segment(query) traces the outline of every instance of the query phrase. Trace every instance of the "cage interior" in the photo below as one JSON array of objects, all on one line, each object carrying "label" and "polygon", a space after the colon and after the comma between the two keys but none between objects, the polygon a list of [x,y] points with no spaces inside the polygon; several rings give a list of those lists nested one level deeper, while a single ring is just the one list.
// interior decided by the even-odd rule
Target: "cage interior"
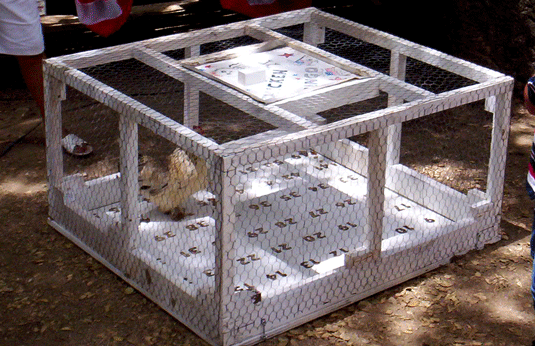
[{"label": "cage interior", "polygon": [[[63,153],[61,183],[55,187],[63,205],[52,213],[59,224],[167,310],[214,344],[256,339],[268,329],[281,330],[281,325],[323,311],[323,306],[335,307],[352,298],[419,272],[467,249],[453,234],[458,230],[477,229],[483,215],[493,215],[486,178],[497,168],[490,167],[493,117],[484,98],[458,105],[439,105],[408,112],[393,122],[387,113],[414,101],[477,85],[476,81],[411,57],[400,61],[376,40],[371,43],[326,26],[323,36],[310,33],[308,24],[294,24],[271,31],[254,27],[236,37],[196,41],[154,50],[142,46],[126,57],[77,69],[98,89],[112,88],[111,102],[78,86],[68,87],[61,113],[61,126],[91,142],[94,152],[84,159]],[[265,103],[209,73],[194,70],[240,48],[257,49],[275,42],[309,54],[306,59],[284,56],[304,70],[323,58],[333,66],[321,69],[328,77],[343,67],[361,76]],[[442,254],[434,251],[436,244],[450,241],[453,245]],[[488,129],[485,135],[475,139],[470,129],[475,127]],[[222,316],[232,321],[230,334],[220,325]],[[494,227],[486,220],[482,230]],[[336,290],[336,298],[324,291]],[[284,302],[296,303],[283,309]],[[291,72],[276,78],[290,78]]]}]

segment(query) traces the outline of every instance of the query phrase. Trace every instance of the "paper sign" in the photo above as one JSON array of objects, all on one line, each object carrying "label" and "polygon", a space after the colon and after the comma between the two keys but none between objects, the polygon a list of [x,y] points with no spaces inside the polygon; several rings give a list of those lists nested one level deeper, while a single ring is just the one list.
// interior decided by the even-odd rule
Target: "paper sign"
[{"label": "paper sign", "polygon": [[[270,103],[295,96],[360,77],[328,63],[288,47],[284,47],[271,50],[253,53],[238,57],[199,65],[195,67],[200,72],[243,92],[257,100],[266,103]],[[243,76],[239,79],[239,71],[265,69],[265,80],[258,83],[249,84],[243,82]]]}]

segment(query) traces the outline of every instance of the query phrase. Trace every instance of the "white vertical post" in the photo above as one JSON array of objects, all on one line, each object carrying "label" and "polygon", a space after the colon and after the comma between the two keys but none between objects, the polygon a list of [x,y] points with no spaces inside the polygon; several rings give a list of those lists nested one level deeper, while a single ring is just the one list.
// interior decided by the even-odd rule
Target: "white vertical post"
[{"label": "white vertical post", "polygon": [[[395,124],[388,127],[388,144],[387,159],[388,165],[393,165],[399,163],[400,157],[401,134],[402,130],[402,124]],[[392,51],[391,55],[390,70],[390,75],[400,80],[405,80],[406,70],[406,63],[407,57],[401,54],[397,51]],[[403,104],[403,99],[389,94],[388,99],[388,107]]]},{"label": "white vertical post", "polygon": [[494,113],[495,111],[496,96],[492,96],[485,99],[485,110],[489,112]]},{"label": "white vertical post", "polygon": [[[122,238],[125,242],[131,242],[133,238],[132,236],[137,232],[139,224],[138,199],[139,190],[138,181],[138,125],[129,116],[121,113],[119,121],[120,141],[120,147],[121,201],[122,230],[124,238]],[[135,244],[129,243],[130,247]]]},{"label": "white vertical post", "polygon": [[221,190],[216,193],[219,197],[216,209],[215,260],[215,281],[216,303],[218,307],[220,344],[227,346],[232,335],[228,332],[233,328],[234,319],[232,317],[236,311],[229,311],[228,308],[234,294],[235,264],[235,246],[236,236],[234,228],[236,220],[236,214],[234,210],[235,196],[235,189],[232,188],[231,179],[228,172],[232,170],[228,162],[231,160],[218,159],[218,164],[214,164],[215,169],[212,173],[214,185]]},{"label": "white vertical post", "polygon": [[490,152],[488,177],[487,180],[487,194],[495,205],[496,211],[496,215],[500,215],[503,190],[503,185],[505,174],[507,151],[507,146],[509,134],[509,126],[510,120],[512,91],[504,93],[495,96],[492,136]]},{"label": "white vertical post", "polygon": [[381,252],[381,245],[383,229],[385,193],[387,158],[387,144],[388,128],[382,128],[378,130],[370,132],[368,143],[368,165],[367,204],[367,233],[370,238],[370,251],[375,258],[379,257]]},{"label": "white vertical post", "polygon": [[[190,82],[185,82],[184,89],[184,125],[191,128],[199,124],[199,88],[192,86]],[[185,58],[189,58],[201,55],[200,54],[200,47],[198,44],[197,46],[185,47]]]},{"label": "white vertical post", "polygon": [[324,43],[325,39],[325,28],[320,26],[314,22],[305,22],[304,25],[303,42],[315,46],[319,44]]},{"label": "white vertical post", "polygon": [[65,83],[45,73],[44,76],[44,91],[45,113],[45,128],[47,144],[46,149],[46,157],[48,177],[49,184],[51,188],[59,188],[63,175],[63,158],[61,142],[62,138],[62,118],[61,101],[65,100],[66,90]]}]

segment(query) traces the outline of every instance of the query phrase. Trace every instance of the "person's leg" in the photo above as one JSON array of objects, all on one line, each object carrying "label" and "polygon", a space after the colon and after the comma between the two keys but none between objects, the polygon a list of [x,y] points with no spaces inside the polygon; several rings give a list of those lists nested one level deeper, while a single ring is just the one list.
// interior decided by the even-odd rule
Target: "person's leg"
[{"label": "person's leg", "polygon": [[36,102],[38,104],[42,119],[45,115],[44,108],[43,75],[43,61],[44,55],[42,52],[41,54],[28,56],[17,56],[22,76],[29,91],[32,97]]},{"label": "person's leg", "polygon": [[44,40],[37,3],[33,0],[21,0],[19,1],[0,1],[0,54],[10,55],[17,58],[23,78],[33,98],[37,104],[41,113],[41,117],[44,117],[43,73]]},{"label": "person's leg", "polygon": [[[535,215],[534,218],[532,226],[532,233],[530,241],[530,244],[531,256],[533,260],[535,256]],[[531,291],[533,302],[533,306],[535,310],[535,259],[533,262],[532,277]]]}]

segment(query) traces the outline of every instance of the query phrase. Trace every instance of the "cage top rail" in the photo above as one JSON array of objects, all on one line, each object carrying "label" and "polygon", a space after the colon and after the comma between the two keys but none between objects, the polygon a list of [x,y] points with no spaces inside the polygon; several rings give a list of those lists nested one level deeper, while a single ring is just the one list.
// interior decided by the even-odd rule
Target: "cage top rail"
[{"label": "cage top rail", "polygon": [[[248,156],[255,157],[269,153],[275,153],[279,155],[288,154],[300,150],[311,148],[322,142],[322,138],[328,138],[333,141],[357,135],[432,114],[442,110],[450,109],[460,105],[485,99],[494,96],[496,87],[502,88],[504,93],[512,92],[513,82],[512,77],[503,77],[475,86],[469,86],[462,89],[463,93],[456,91],[448,92],[425,99],[415,101],[367,113],[358,117],[351,117],[328,124],[320,125],[294,133],[279,136],[275,139],[270,139],[255,143],[247,147],[235,148],[230,148],[224,152],[230,161],[230,166]],[[448,107],[444,106],[445,99],[449,102]]]},{"label": "cage top rail", "polygon": [[[91,50],[47,59],[50,63],[58,62],[62,62],[70,67],[79,69],[91,66],[119,61],[131,58],[130,52],[134,47],[143,46],[160,52],[185,48],[196,45],[200,45],[238,37],[245,35],[245,28],[244,23],[251,24],[256,24],[271,29],[301,24],[310,21],[311,13],[317,9],[312,8],[288,12],[283,14],[254,19],[243,22],[231,23],[184,33],[181,33],[109,47]],[[282,16],[282,20],[278,19]]]},{"label": "cage top rail", "polygon": [[389,50],[398,52],[404,55],[478,82],[503,76],[503,74],[421,45],[395,36],[327,13],[312,7],[301,10],[297,10],[269,16],[183,33],[176,34],[110,47],[93,50],[47,59],[51,62],[60,61],[73,68],[82,68],[127,59],[131,56],[127,53],[136,46],[145,46],[160,52],[175,49],[179,49],[247,35],[246,26],[256,26],[271,30],[310,22],[322,27],[326,27]]},{"label": "cage top rail", "polygon": [[[103,102],[116,111],[129,111],[137,122],[150,128],[155,126],[164,127],[163,136],[178,145],[189,145],[193,141],[199,143],[196,133],[186,126],[179,124],[128,96],[85,74],[79,69],[130,59],[135,59],[175,79],[185,83],[193,82],[209,95],[217,97],[223,94],[227,103],[264,121],[289,132],[277,137],[277,151],[291,151],[295,146],[312,147],[315,136],[333,135],[342,138],[345,132],[355,135],[377,128],[379,119],[383,124],[391,125],[432,113],[446,98],[450,107],[495,96],[498,90],[502,93],[509,92],[512,87],[512,78],[491,70],[434,50],[323,12],[313,8],[276,15],[189,32],[49,59],[45,60],[45,72],[73,87]],[[264,41],[276,41],[317,58],[325,59],[335,66],[370,78],[362,84],[343,83],[339,86],[321,89],[315,93],[266,105],[252,99],[244,94],[182,66],[182,62],[169,57],[161,52],[183,48],[198,47],[203,44],[243,36],[249,36]],[[416,59],[480,83],[474,85],[436,94],[392,76],[387,75],[274,31],[273,29],[311,22],[320,27],[328,27],[348,35],[388,49],[395,53]],[[407,103],[324,125],[295,114],[299,108],[299,103],[308,98],[318,103],[316,111],[344,105],[343,100],[325,96],[336,94],[337,87],[360,92],[368,96],[382,91],[395,96]],[[220,145],[201,136],[199,152],[205,146],[219,156],[234,156],[236,160],[266,146],[274,146],[272,138],[266,138],[249,146]],[[320,104],[328,99],[330,103]]]},{"label": "cage top rail", "polygon": [[449,55],[436,50],[395,36],[324,12],[318,10],[311,13],[311,20],[320,23],[326,27],[356,38],[392,51],[396,51],[404,55],[440,68],[478,82],[482,82],[486,80],[503,76],[501,73]]}]

